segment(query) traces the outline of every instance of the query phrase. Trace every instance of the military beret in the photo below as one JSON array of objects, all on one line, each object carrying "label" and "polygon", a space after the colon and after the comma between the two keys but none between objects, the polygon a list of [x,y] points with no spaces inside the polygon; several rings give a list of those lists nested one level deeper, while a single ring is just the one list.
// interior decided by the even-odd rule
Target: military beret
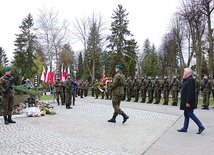
[{"label": "military beret", "polygon": [[192,76],[198,76],[196,74],[192,74]]},{"label": "military beret", "polygon": [[115,68],[118,68],[122,69],[122,66],[120,65],[116,65]]},{"label": "military beret", "polygon": [[145,77],[144,73],[143,75],[142,73],[142,77]]},{"label": "military beret", "polygon": [[167,74],[164,74],[164,76],[167,76]]},{"label": "military beret", "polygon": [[204,74],[204,76],[208,76],[208,74]]},{"label": "military beret", "polygon": [[70,74],[66,74],[66,78],[68,76],[70,76]]},{"label": "military beret", "polygon": [[4,70],[4,72],[10,71],[12,69],[10,67],[6,67]]}]

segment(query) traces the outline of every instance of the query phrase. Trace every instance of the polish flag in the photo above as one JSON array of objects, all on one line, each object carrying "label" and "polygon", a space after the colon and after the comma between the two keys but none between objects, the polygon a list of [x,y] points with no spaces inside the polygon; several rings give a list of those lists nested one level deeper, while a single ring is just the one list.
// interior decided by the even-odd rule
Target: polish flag
[{"label": "polish flag", "polygon": [[42,74],[40,80],[44,82],[45,82],[46,77],[46,73],[44,65],[43,68]]},{"label": "polish flag", "polygon": [[60,80],[63,80],[64,76],[63,65],[61,67],[60,76]]},{"label": "polish flag", "polygon": [[49,65],[48,68],[45,79],[44,83],[47,84],[48,84],[49,79],[50,67]]}]

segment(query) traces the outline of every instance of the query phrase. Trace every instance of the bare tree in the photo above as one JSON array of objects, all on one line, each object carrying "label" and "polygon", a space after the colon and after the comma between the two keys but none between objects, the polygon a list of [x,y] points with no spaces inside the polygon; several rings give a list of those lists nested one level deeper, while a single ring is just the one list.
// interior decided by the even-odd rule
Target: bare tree
[{"label": "bare tree", "polygon": [[38,41],[41,47],[43,52],[44,52],[48,62],[51,68],[52,68],[52,64],[55,59],[56,63],[57,68],[59,65],[59,54],[64,44],[66,44],[68,41],[68,36],[69,32],[68,28],[69,24],[67,20],[63,19],[65,20],[60,21],[58,17],[58,12],[53,9],[49,10],[47,10],[44,8],[43,10],[39,10],[39,13],[38,18],[36,22],[38,35]]},{"label": "bare tree", "polygon": [[181,4],[181,6],[179,10],[179,13],[182,18],[183,22],[186,23],[186,27],[187,33],[189,33],[191,38],[191,42],[192,50],[190,53],[190,58],[187,63],[187,66],[189,66],[193,56],[197,57],[196,58],[196,66],[197,72],[200,76],[201,75],[201,71],[202,63],[201,65],[202,55],[202,40],[204,35],[205,27],[205,17],[202,13],[198,4],[198,0],[183,0]]},{"label": "bare tree", "polygon": [[212,0],[202,0],[202,11],[205,15],[207,18],[207,25],[208,33],[207,38],[209,43],[208,54],[209,58],[208,67],[209,73],[213,78],[213,51],[214,53],[213,48],[213,40],[214,42],[213,35],[213,29],[211,27],[211,13],[213,12],[214,8],[214,1]]}]

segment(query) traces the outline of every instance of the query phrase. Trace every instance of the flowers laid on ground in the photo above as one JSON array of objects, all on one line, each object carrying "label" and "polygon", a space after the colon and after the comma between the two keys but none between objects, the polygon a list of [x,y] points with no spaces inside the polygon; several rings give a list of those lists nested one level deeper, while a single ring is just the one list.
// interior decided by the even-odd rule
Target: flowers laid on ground
[{"label": "flowers laid on ground", "polygon": [[42,110],[44,115],[47,114],[51,115],[55,115],[56,113],[53,109],[54,107],[48,104],[42,102],[42,103],[39,104],[41,108],[41,112]]}]

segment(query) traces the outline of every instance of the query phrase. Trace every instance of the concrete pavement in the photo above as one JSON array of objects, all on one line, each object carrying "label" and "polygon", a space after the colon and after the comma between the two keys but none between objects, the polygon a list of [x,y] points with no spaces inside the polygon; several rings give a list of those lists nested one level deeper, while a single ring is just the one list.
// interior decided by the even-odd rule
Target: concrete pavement
[{"label": "concrete pavement", "polygon": [[194,122],[190,121],[189,129],[187,133],[180,133],[176,131],[183,126],[183,111],[179,110],[179,107],[141,103],[129,102],[122,102],[121,107],[130,117],[126,123],[122,125],[122,116],[117,116],[117,123],[108,123],[107,120],[111,118],[113,111],[110,100],[95,99],[91,97],[82,98],[76,98],[76,106],[69,110],[64,108],[66,106],[59,106],[55,103],[52,104],[58,115],[47,115],[43,117],[25,117],[15,116],[14,120],[18,122],[15,124],[3,125],[3,118],[0,119],[0,135],[1,139],[0,144],[0,155],[39,154],[43,155],[52,154],[63,154],[83,155],[87,154],[96,155],[138,155],[142,154],[149,155],[179,155],[183,154],[188,155],[197,155],[201,154],[208,155],[213,153],[214,149],[212,146],[212,142],[214,138],[214,121],[213,116],[214,109],[206,110],[196,109],[195,113],[203,123],[206,129],[201,135],[197,135],[196,133],[198,129]]}]

